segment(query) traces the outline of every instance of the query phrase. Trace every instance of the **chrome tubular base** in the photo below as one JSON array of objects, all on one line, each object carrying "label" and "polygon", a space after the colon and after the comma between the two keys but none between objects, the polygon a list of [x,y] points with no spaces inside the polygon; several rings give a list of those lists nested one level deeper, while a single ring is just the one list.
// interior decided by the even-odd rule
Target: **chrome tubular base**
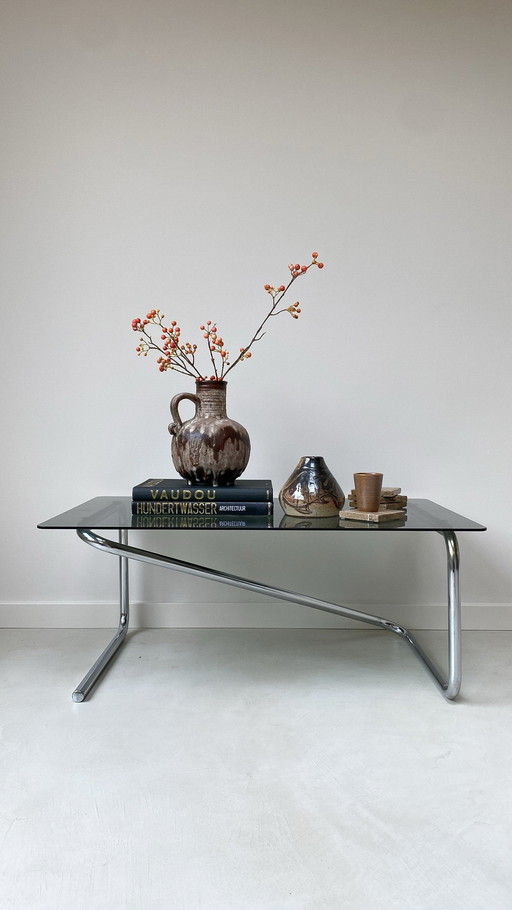
[{"label": "chrome tubular base", "polygon": [[[128,559],[127,555],[119,554],[119,578],[120,614],[118,630],[110,642],[72,694],[73,702],[83,702],[103,672],[114,655],[122,644],[127,634],[129,623],[129,596],[128,573]],[[119,545],[128,547],[128,532],[124,530],[119,530]]]},{"label": "chrome tubular base", "polygon": [[128,545],[128,531],[122,530],[119,534],[119,543],[100,536],[91,530],[79,528],[77,533],[81,540],[94,547],[119,557],[120,583],[120,619],[117,633],[73,693],[73,701],[80,702],[85,699],[124,640],[128,629],[129,606],[128,587],[128,559],[163,567],[237,587],[266,596],[273,597],[348,618],[393,632],[405,640],[433,677],[445,697],[450,700],[455,699],[461,688],[461,609],[459,585],[459,552],[457,539],[454,531],[438,531],[445,539],[447,555],[448,589],[448,673],[446,677],[408,629],[388,619],[247,579]]}]

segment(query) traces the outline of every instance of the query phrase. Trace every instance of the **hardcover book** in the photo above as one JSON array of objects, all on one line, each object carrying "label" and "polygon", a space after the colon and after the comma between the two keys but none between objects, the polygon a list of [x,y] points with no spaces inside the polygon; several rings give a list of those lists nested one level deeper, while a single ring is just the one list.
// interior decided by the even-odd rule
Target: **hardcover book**
[{"label": "hardcover book", "polygon": [[272,482],[267,479],[247,479],[236,480],[233,486],[208,486],[190,485],[184,478],[173,478],[169,479],[149,479],[133,487],[132,496],[133,501],[192,502],[273,502]]},{"label": "hardcover book", "polygon": [[273,512],[273,502],[240,502],[200,501],[132,500],[132,514],[137,515],[197,515],[220,516],[230,516],[234,517],[246,515],[254,516],[269,515]]}]

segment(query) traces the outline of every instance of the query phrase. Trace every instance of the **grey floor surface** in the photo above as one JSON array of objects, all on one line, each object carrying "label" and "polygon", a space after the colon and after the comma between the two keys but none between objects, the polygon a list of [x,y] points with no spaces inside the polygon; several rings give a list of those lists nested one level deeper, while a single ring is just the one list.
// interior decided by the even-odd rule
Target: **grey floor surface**
[{"label": "grey floor surface", "polygon": [[[345,910],[510,910],[512,906],[512,632],[465,632],[463,696],[457,703],[447,703],[404,641],[379,631],[287,630],[158,630],[132,631],[120,654],[89,701],[74,705],[70,693],[109,639],[105,630],[0,631],[1,680],[0,819],[0,910]],[[421,633],[421,639],[442,656],[443,633]]]}]

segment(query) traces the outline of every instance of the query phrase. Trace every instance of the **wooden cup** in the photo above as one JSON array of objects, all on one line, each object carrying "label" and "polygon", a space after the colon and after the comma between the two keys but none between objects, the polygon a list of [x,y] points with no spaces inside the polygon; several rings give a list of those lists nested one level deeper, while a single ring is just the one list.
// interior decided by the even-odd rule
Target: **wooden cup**
[{"label": "wooden cup", "polygon": [[358,510],[366,512],[375,512],[379,511],[383,477],[383,473],[362,472],[354,473],[354,482],[356,494],[357,506]]}]

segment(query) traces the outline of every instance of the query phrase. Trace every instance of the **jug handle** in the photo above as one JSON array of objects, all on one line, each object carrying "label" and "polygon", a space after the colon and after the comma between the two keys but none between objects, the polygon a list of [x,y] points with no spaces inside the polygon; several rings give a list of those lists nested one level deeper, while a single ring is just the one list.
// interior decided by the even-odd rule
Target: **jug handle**
[{"label": "jug handle", "polygon": [[186,399],[192,401],[195,405],[195,417],[197,415],[200,404],[200,399],[198,395],[191,393],[185,392],[175,395],[170,403],[170,411],[174,422],[169,424],[168,430],[171,435],[176,435],[179,431],[183,424],[178,408],[181,401]]}]

